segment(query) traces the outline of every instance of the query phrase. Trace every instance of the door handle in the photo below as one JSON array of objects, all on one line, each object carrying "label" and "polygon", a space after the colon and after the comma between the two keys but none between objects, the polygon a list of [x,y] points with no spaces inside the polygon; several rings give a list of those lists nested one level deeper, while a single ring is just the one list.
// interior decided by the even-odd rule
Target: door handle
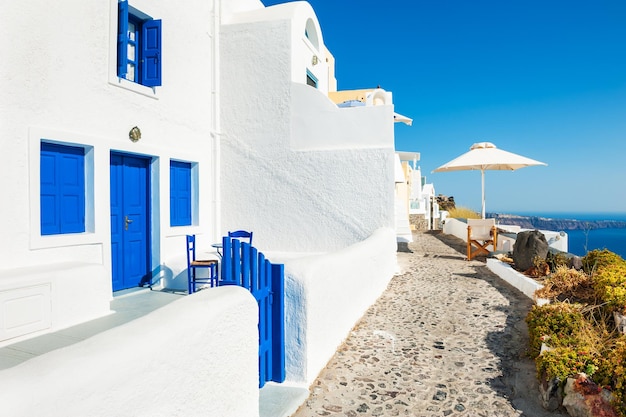
[{"label": "door handle", "polygon": [[128,230],[128,225],[134,221],[130,219],[129,220],[128,216],[125,216],[124,219],[124,226],[125,230]]}]

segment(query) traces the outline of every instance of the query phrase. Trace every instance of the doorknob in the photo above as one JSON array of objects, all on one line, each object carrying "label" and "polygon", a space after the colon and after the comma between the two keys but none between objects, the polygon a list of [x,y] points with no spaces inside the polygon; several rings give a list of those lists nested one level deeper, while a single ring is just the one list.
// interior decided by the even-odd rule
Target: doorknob
[{"label": "doorknob", "polygon": [[128,225],[134,221],[130,219],[129,220],[128,216],[125,216],[124,219],[124,224],[125,230],[128,230]]}]

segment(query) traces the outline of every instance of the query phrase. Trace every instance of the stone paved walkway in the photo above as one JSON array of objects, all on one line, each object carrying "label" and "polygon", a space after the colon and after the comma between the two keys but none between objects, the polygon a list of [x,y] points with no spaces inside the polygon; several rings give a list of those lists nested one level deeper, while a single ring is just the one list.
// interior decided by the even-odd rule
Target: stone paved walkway
[{"label": "stone paved walkway", "polygon": [[482,260],[465,261],[464,242],[445,234],[414,233],[414,242],[409,245],[409,253],[398,253],[404,273],[393,278],[388,288],[358,323],[311,387],[311,395],[293,416],[297,417],[320,416],[480,416],[490,417],[519,416],[537,417],[567,415],[545,411],[539,403],[534,364],[525,354],[528,336],[524,319],[532,304],[530,300],[489,271]]}]

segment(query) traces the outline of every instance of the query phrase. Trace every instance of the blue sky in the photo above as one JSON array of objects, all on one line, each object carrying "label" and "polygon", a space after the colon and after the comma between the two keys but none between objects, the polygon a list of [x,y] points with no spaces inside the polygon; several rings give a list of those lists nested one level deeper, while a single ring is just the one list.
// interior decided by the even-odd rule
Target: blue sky
[{"label": "blue sky", "polygon": [[[480,210],[480,173],[475,171],[436,173],[430,171],[469,150],[472,143],[488,141],[503,149],[545,162],[548,166],[526,168],[515,171],[486,171],[486,211],[511,213],[532,212],[626,212],[626,0],[409,0],[397,1],[351,0],[310,0],[320,22],[325,43],[336,59],[336,74],[339,90],[381,87],[392,92],[396,111],[414,119],[413,126],[395,124],[396,150],[420,151],[422,172],[438,193],[454,197],[458,205]],[[264,0],[266,6],[285,2],[278,0]]]}]

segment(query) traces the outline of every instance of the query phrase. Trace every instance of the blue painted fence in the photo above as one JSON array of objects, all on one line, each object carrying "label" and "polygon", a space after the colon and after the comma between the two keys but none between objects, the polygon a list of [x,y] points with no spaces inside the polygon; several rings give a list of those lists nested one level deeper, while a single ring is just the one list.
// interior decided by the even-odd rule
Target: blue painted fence
[{"label": "blue painted fence", "polygon": [[283,382],[285,378],[284,305],[284,264],[273,264],[260,252],[256,248],[245,242],[225,236],[223,240],[223,255],[221,269],[221,279],[218,285],[237,285],[248,289],[256,299],[259,306],[259,386],[263,387],[266,381]]}]

